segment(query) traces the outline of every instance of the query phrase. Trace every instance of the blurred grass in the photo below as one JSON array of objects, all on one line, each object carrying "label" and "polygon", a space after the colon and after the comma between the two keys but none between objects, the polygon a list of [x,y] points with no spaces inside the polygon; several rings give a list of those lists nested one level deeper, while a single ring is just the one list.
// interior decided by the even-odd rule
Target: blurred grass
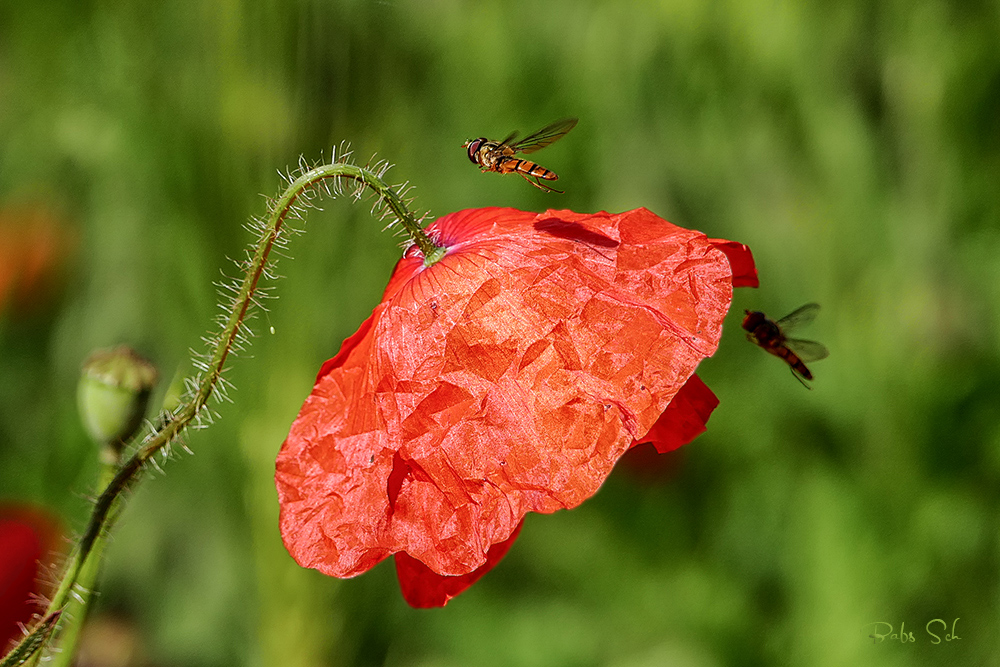
[{"label": "blurred grass", "polygon": [[[157,361],[165,378],[182,371],[214,312],[214,281],[249,239],[240,225],[281,187],[276,171],[349,139],[362,160],[375,151],[398,165],[390,175],[416,184],[417,207],[439,213],[483,205],[618,211],[643,205],[676,223],[749,244],[757,259],[762,288],[738,291],[720,350],[699,371],[722,400],[706,434],[677,454],[676,470],[658,483],[617,470],[600,494],[575,511],[531,518],[504,564],[442,611],[414,611],[401,602],[390,563],[345,583],[294,566],[279,542],[273,458],[318,369],[371,310],[399,252],[363,207],[337,201],[314,213],[279,270],[286,276],[249,357],[232,364],[236,389],[217,426],[189,437],[195,456],[176,459],[135,493],[111,545],[96,617],[124,620],[135,634],[146,664],[189,666],[242,664],[434,666],[469,665],[984,665],[1000,651],[997,506],[1000,471],[1000,310],[1000,10],[995,2],[607,2],[309,1],[238,3],[14,2],[0,4],[0,208],[46,211],[60,223],[66,252],[50,271],[58,289],[28,294],[29,308],[0,302],[0,499],[46,505],[80,530],[97,465],[74,412],[78,365],[91,349],[126,342]],[[566,195],[546,195],[515,178],[479,174],[458,146],[468,138],[533,130],[561,116],[579,116],[579,128],[538,158],[560,174]],[[746,344],[738,325],[744,307],[780,316],[811,300],[825,308],[808,333],[831,348],[809,393],[777,361]],[[871,644],[866,623],[905,623],[918,642]],[[932,646],[924,623],[958,617],[960,641]]]}]

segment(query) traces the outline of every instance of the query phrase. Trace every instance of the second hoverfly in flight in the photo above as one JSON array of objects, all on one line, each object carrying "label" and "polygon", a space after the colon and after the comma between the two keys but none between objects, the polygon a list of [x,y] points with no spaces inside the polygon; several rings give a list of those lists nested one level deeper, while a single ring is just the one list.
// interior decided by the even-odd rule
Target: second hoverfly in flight
[{"label": "second hoverfly in flight", "polygon": [[517,173],[534,186],[547,192],[563,192],[545,184],[540,180],[558,180],[558,175],[534,162],[516,157],[517,154],[528,154],[550,145],[570,131],[579,121],[575,118],[568,118],[553,123],[519,141],[515,141],[518,132],[512,133],[502,141],[491,141],[483,137],[468,141],[463,146],[467,151],[470,161],[480,166],[483,172],[491,171],[502,174]]},{"label": "second hoverfly in flight", "polygon": [[764,313],[757,311],[747,311],[742,326],[747,332],[747,339],[764,350],[780,358],[788,364],[794,376],[805,386],[811,389],[806,380],[813,380],[813,375],[804,363],[826,358],[829,353],[826,347],[819,343],[813,341],[788,338],[787,334],[794,329],[810,322],[814,319],[820,308],[815,302],[803,306],[776,322],[768,318]]}]

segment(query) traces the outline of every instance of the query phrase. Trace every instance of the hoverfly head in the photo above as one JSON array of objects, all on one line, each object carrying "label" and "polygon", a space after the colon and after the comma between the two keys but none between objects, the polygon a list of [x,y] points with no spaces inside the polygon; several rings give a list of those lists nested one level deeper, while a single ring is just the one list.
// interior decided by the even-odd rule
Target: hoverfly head
[{"label": "hoverfly head", "polygon": [[462,146],[467,148],[468,156],[471,162],[478,163],[476,157],[479,147],[487,140],[483,137],[481,137],[467,142]]},{"label": "hoverfly head", "polygon": [[756,327],[765,321],[765,315],[761,312],[745,310],[746,315],[741,326],[746,330],[752,332]]}]

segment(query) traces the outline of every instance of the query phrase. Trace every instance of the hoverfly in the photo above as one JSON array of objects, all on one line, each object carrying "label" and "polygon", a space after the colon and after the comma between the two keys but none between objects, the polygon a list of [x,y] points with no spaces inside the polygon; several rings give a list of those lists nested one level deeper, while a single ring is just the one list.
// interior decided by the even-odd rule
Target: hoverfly
[{"label": "hoverfly", "polygon": [[747,339],[764,350],[780,358],[788,364],[794,376],[805,386],[811,389],[807,382],[813,380],[813,375],[805,364],[828,357],[829,352],[826,347],[817,342],[791,338],[786,335],[794,329],[810,322],[814,319],[820,308],[819,304],[811,303],[803,306],[776,322],[771,320],[762,312],[747,310],[742,326],[747,332]]},{"label": "hoverfly", "polygon": [[543,183],[538,179],[557,180],[558,176],[553,172],[533,162],[516,157],[516,154],[528,154],[546,147],[568,133],[579,122],[575,117],[557,121],[515,143],[518,133],[514,132],[500,142],[491,141],[483,137],[468,141],[463,146],[467,151],[470,161],[479,165],[483,172],[493,171],[502,174],[517,173],[534,186],[547,192],[563,193]]}]

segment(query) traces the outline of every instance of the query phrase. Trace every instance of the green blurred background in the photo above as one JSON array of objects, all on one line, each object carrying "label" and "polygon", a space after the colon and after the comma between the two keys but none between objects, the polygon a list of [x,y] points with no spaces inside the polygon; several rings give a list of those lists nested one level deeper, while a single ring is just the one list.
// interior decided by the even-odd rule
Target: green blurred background
[{"label": "green blurred background", "polygon": [[[443,610],[413,611],[400,599],[391,560],[355,580],[339,581],[295,566],[280,544],[273,459],[318,370],[375,305],[400,248],[363,205],[326,201],[278,268],[284,279],[250,353],[232,362],[233,403],[220,405],[221,422],[187,440],[195,455],[172,459],[134,494],[109,546],[91,644],[135,646],[134,665],[386,665],[390,666],[923,665],[989,664],[1000,652],[998,492],[1000,450],[1000,5],[996,2],[775,2],[758,0],[642,2],[391,0],[176,3],[13,0],[0,5],[0,250],[0,423],[0,500],[49,507],[71,531],[81,530],[97,470],[96,455],[76,416],[75,387],[80,363],[92,349],[128,342],[157,363],[163,377],[155,405],[174,374],[183,374],[215,311],[215,282],[250,239],[242,224],[283,186],[276,173],[348,139],[362,162],[375,152],[396,164],[389,177],[414,182],[417,208],[439,214],[480,205],[620,211],[643,206],[678,224],[749,244],[756,256],[762,287],[737,291],[720,350],[699,371],[721,400],[705,435],[652,468],[621,464],[598,495],[573,512],[529,516],[520,540],[497,569]],[[563,116],[579,116],[579,127],[536,157],[559,175],[565,195],[544,194],[515,176],[481,175],[459,146],[469,138],[530,131]],[[832,356],[815,365],[815,389],[807,392],[780,362],[747,343],[739,326],[744,307],[781,316],[811,300],[824,309],[805,336],[825,342]],[[924,625],[935,618],[957,621],[958,641],[933,645]],[[914,632],[914,643],[868,640],[876,620]]]}]

